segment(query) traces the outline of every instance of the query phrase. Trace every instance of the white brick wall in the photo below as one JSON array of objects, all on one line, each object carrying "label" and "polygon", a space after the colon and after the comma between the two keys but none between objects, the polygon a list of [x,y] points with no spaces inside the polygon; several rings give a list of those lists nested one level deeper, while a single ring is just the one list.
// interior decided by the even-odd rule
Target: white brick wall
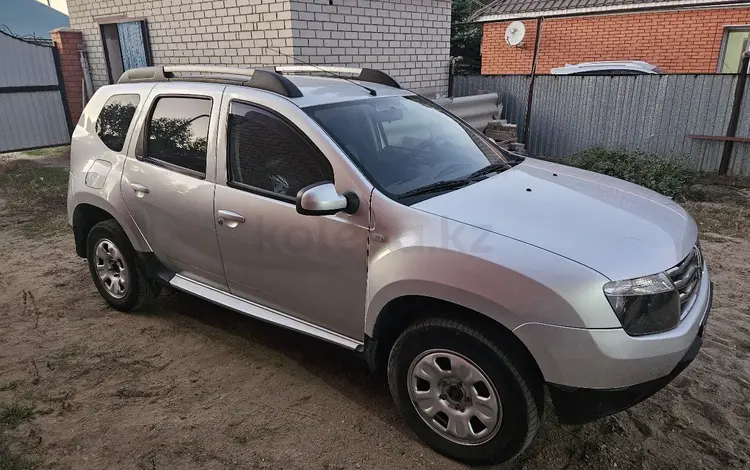
[{"label": "white brick wall", "polygon": [[129,19],[146,19],[154,64],[238,64],[253,66],[294,63],[290,59],[265,48],[270,47],[312,63],[370,67],[384,70],[406,87],[425,92],[447,92],[450,31],[450,0],[218,0],[212,1],[190,0],[68,0],[71,27],[82,31],[89,56],[95,87],[108,84],[108,76],[99,26],[101,22],[123,21]]},{"label": "white brick wall", "polygon": [[450,39],[451,0],[291,0],[292,30],[295,57],[317,64],[366,67],[383,70],[398,81],[405,87],[427,93],[447,93]]}]

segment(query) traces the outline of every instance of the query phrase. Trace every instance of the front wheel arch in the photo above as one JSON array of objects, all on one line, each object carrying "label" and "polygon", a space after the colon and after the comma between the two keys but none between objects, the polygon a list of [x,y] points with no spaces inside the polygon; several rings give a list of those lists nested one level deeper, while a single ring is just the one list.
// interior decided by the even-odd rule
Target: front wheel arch
[{"label": "front wheel arch", "polygon": [[432,317],[437,317],[457,320],[469,323],[485,331],[494,338],[506,344],[510,344],[515,352],[532,370],[537,379],[543,382],[543,376],[534,357],[524,343],[509,329],[502,324],[482,313],[464,306],[444,300],[425,296],[413,295],[395,298],[386,304],[379,314],[374,327],[372,337],[366,337],[364,354],[369,368],[374,371],[379,371],[385,368],[391,349],[401,333],[414,323]]}]

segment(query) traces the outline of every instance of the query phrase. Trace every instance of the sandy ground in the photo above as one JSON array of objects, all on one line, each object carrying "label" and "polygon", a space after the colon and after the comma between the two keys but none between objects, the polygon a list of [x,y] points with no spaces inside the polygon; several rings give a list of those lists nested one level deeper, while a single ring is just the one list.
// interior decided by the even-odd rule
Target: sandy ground
[{"label": "sandy ground", "polygon": [[[23,455],[43,468],[80,469],[128,468],[139,469],[309,468],[320,469],[466,468],[437,454],[419,442],[396,413],[383,378],[370,376],[363,362],[337,347],[258,322],[183,294],[166,292],[150,311],[127,315],[109,309],[93,287],[85,262],[75,256],[72,237],[65,226],[36,237],[22,226],[33,222],[33,214],[10,213],[7,202],[0,205],[0,407],[30,406],[34,410],[31,418],[13,426],[0,427],[0,461]],[[714,220],[717,212],[748,209],[748,193],[736,193],[731,201],[693,204],[691,209],[706,214],[702,244],[717,289],[704,347],[694,363],[665,390],[631,410],[585,426],[561,427],[549,405],[535,449],[513,467],[529,469],[603,468],[634,469],[750,468],[750,241],[745,216]],[[51,216],[62,221],[63,205],[51,209]],[[716,224],[723,233],[710,232]]]}]

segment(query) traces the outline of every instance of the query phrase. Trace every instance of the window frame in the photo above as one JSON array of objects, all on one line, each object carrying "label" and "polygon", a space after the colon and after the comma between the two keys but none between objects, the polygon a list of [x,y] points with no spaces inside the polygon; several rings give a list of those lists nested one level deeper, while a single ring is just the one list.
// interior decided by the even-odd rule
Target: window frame
[{"label": "window frame", "polygon": [[[99,111],[96,122],[94,124],[94,129],[98,139],[111,151],[122,154],[125,153],[126,144],[128,141],[128,136],[130,135],[137,117],[139,109],[143,100],[140,94],[136,93],[117,93],[109,96],[106,100]],[[125,96],[135,96],[139,100],[135,106],[135,111],[128,124],[123,140],[123,145],[119,150],[115,150],[109,147],[102,139],[97,128],[101,114],[109,101],[117,97],[122,97]]]},{"label": "window frame", "polygon": [[226,155],[225,162],[226,172],[225,177],[227,186],[239,190],[294,205],[296,204],[296,196],[287,196],[243,183],[232,180],[231,149],[231,133],[230,120],[232,113],[233,105],[237,104],[255,108],[268,114],[277,119],[287,126],[292,132],[296,134],[311,148],[318,159],[326,166],[330,169],[331,181],[325,181],[335,184],[335,173],[331,162],[306,133],[290,120],[276,111],[266,106],[239,99],[231,99],[228,104],[226,132]]},{"label": "window frame", "polygon": [[[716,68],[716,73],[723,74],[722,69],[723,69],[724,59],[729,38],[729,32],[750,32],[750,24],[739,25],[725,25],[722,30],[722,40],[718,57]],[[741,66],[741,60],[737,70],[739,74],[739,66]]]},{"label": "window frame", "polygon": [[[141,27],[141,32],[144,42],[144,50],[146,58],[146,66],[153,66],[153,59],[148,26],[146,18],[128,18],[124,17],[115,19],[109,18],[104,18],[99,21],[95,20],[99,27],[99,38],[102,44],[109,84],[115,84],[112,72],[108,48],[105,39],[103,27],[107,25],[115,25],[122,23],[139,22]],[[122,46],[118,38],[118,46],[120,49],[120,54],[122,57]]]},{"label": "window frame", "polygon": [[159,100],[163,98],[187,98],[208,100],[210,105],[208,131],[206,137],[209,138],[212,124],[213,111],[213,98],[210,96],[194,94],[165,93],[156,95],[151,101],[149,110],[147,114],[141,130],[140,141],[136,153],[136,159],[181,174],[202,180],[206,180],[209,163],[209,159],[208,140],[207,139],[206,162],[206,167],[203,173],[149,156],[148,151],[148,139],[152,117]]}]

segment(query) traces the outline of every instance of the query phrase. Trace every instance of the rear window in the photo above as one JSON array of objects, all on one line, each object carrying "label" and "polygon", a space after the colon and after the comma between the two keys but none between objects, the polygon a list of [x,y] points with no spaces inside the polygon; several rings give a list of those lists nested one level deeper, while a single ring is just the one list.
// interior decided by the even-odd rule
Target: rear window
[{"label": "rear window", "polygon": [[111,150],[118,152],[122,151],[129,128],[136,111],[140,98],[138,94],[123,94],[113,96],[108,99],[102,108],[96,122],[96,132],[101,141]]}]

